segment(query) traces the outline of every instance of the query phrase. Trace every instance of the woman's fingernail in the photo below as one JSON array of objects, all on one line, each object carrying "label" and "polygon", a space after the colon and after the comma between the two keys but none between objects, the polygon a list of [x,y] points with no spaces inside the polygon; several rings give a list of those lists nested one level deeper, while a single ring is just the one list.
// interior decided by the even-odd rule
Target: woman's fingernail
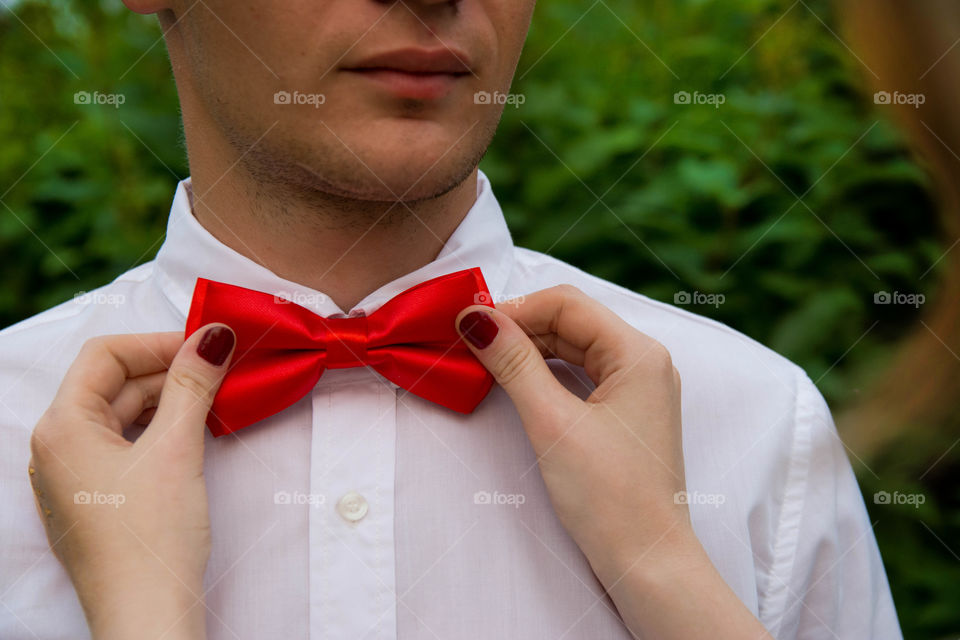
[{"label": "woman's fingernail", "polygon": [[462,318],[459,324],[459,328],[462,334],[478,349],[484,349],[493,341],[499,330],[499,328],[495,321],[491,318],[489,313],[478,311],[473,311]]},{"label": "woman's fingernail", "polygon": [[235,337],[233,333],[229,328],[222,326],[218,326],[207,330],[201,339],[197,347],[197,353],[208,362],[216,366],[221,366],[226,360],[233,348],[235,341]]}]

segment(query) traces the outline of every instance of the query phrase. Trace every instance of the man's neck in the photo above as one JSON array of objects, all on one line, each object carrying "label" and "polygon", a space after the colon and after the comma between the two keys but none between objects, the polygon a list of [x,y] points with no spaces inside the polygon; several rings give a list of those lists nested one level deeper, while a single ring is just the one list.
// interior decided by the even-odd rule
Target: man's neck
[{"label": "man's neck", "polygon": [[191,154],[193,212],[200,224],[222,243],[284,278],[322,292],[346,312],[377,288],[434,260],[476,200],[477,172],[449,193],[432,200],[414,203],[346,201],[342,198],[329,198],[315,192],[308,195],[254,180],[240,165],[201,153],[199,158]]}]

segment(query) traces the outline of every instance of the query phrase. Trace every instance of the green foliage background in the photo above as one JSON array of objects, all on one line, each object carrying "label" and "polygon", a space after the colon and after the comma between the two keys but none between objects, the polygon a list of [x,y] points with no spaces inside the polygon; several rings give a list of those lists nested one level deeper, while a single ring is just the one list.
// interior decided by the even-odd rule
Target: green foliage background
[{"label": "green foliage background", "polygon": [[[888,360],[895,342],[920,315],[909,307],[873,304],[877,291],[936,293],[938,258],[944,253],[926,176],[905,151],[901,137],[860,79],[869,73],[841,42],[829,2],[763,0],[602,0],[579,2],[550,0],[539,5],[513,90],[526,98],[521,108],[508,107],[498,136],[482,166],[494,183],[518,244],[538,249],[655,298],[672,303],[679,292],[724,294],[723,305],[692,305],[695,311],[727,323],[803,365],[836,410],[851,400]],[[161,243],[174,182],[188,175],[174,84],[156,20],[128,12],[119,1],[20,2],[0,16],[0,326],[5,326],[108,281],[153,256]],[[922,483],[916,478],[951,445],[940,441],[912,454],[913,467],[897,459],[860,473],[906,637],[946,637],[960,630],[960,494],[950,476],[960,463],[954,449]],[[873,505],[873,490],[923,491],[928,502],[920,509]],[[123,93],[127,102],[118,108],[74,104],[75,91]],[[723,105],[674,103],[679,91],[724,95]]]}]

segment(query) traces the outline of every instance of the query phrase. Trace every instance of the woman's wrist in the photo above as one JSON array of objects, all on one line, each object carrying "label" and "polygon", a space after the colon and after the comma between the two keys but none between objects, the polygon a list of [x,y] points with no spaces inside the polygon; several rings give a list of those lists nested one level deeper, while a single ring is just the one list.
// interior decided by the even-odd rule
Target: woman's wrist
[{"label": "woman's wrist", "polygon": [[78,593],[94,640],[111,640],[135,637],[144,638],[163,638],[167,640],[202,640],[206,637],[205,630],[206,613],[201,581],[182,582],[168,572],[166,576],[144,574],[134,577],[103,578],[83,584]]},{"label": "woman's wrist", "polygon": [[646,536],[639,540],[636,536],[626,537],[608,545],[601,551],[590,553],[587,557],[597,577],[608,590],[627,579],[641,588],[648,586],[652,589],[661,581],[663,576],[669,576],[680,570],[689,571],[710,563],[709,559],[693,531],[688,518],[664,526],[657,536]]},{"label": "woman's wrist", "polygon": [[659,542],[638,553],[627,550],[612,553],[603,561],[591,564],[628,628],[639,637],[675,638],[710,637],[718,640],[748,637],[760,639],[771,637],[723,579],[689,525],[678,525],[663,535]]}]

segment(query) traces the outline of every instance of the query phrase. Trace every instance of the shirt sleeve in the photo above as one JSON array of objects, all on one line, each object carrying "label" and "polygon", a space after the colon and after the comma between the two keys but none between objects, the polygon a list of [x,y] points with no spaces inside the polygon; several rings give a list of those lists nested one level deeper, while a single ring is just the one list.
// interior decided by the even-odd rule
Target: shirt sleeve
[{"label": "shirt sleeve", "polygon": [[807,376],[801,372],[798,376],[795,428],[786,486],[769,577],[767,606],[761,612],[761,619],[777,639],[895,640],[902,637],[885,572],[865,505],[844,446],[839,438],[829,409],[821,394]]}]

